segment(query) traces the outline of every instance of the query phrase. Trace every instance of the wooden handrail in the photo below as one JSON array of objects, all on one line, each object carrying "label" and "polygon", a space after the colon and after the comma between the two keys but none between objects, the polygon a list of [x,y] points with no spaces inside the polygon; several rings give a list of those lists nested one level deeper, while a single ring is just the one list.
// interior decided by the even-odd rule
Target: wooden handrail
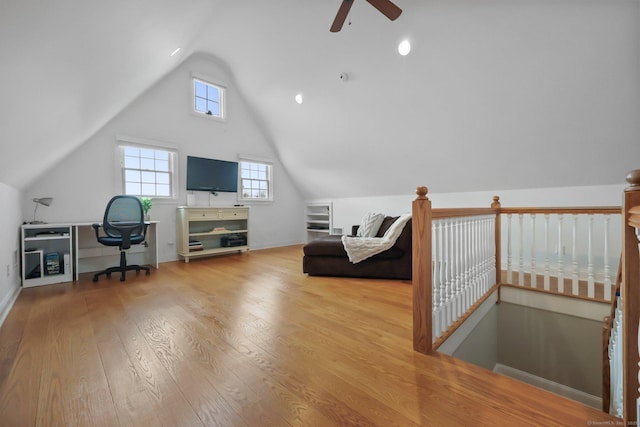
[{"label": "wooden handrail", "polygon": [[489,215],[498,213],[498,209],[494,208],[433,208],[432,211],[432,218],[437,219],[459,217],[470,216]]},{"label": "wooden handrail", "polygon": [[601,206],[599,207],[506,207],[500,208],[500,213],[503,214],[578,214],[620,214],[621,208],[620,206]]},{"label": "wooden handrail", "polygon": [[629,218],[628,225],[637,229],[640,229],[640,206],[635,206],[629,210]]}]

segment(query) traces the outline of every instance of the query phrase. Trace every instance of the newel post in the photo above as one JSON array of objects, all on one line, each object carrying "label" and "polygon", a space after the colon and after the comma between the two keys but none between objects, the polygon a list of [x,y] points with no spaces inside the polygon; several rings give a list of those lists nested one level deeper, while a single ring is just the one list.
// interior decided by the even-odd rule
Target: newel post
[{"label": "newel post", "polygon": [[413,297],[413,347],[415,351],[426,354],[430,353],[433,348],[432,325],[432,217],[431,202],[426,196],[428,191],[427,187],[422,186],[417,188],[416,193],[418,197],[412,202],[412,275]]},{"label": "newel post", "polygon": [[639,393],[639,383],[638,379],[639,373],[638,323],[640,318],[640,265],[638,247],[638,237],[636,233],[636,227],[640,227],[640,169],[630,172],[625,179],[631,185],[625,189],[622,210],[623,242],[622,267],[622,279],[623,341],[623,414],[625,425],[635,424],[637,418],[636,403]]}]

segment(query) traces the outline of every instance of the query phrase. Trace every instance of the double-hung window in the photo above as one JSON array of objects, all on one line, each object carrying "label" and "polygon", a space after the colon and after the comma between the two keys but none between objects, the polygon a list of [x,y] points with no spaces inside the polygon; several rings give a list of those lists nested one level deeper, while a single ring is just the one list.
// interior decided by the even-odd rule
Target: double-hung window
[{"label": "double-hung window", "polygon": [[272,166],[271,162],[260,161],[252,159],[241,159],[239,163],[240,165],[240,199],[247,201],[253,200],[262,201],[273,201],[273,189]]},{"label": "double-hung window", "polygon": [[176,154],[175,150],[155,146],[129,145],[125,142],[121,142],[120,148],[120,159],[122,182],[122,190],[123,194],[145,197],[162,198],[176,198],[176,177],[175,170]]}]

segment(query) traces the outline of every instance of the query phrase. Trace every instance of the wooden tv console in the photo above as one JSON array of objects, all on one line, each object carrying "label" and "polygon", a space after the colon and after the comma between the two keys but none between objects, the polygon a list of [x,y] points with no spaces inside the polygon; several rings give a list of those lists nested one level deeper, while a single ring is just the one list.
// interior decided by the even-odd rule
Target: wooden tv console
[{"label": "wooden tv console", "polygon": [[[191,257],[207,256],[245,251],[249,251],[248,236],[249,207],[178,207],[177,218],[177,231],[178,255],[188,262]],[[225,246],[230,241],[236,241],[244,239],[244,244],[231,246]]]}]

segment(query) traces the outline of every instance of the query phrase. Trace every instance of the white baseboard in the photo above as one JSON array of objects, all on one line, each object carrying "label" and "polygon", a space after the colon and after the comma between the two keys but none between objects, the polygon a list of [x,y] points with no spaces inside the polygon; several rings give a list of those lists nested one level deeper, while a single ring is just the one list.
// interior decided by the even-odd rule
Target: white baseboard
[{"label": "white baseboard", "polygon": [[576,389],[537,376],[499,363],[494,366],[493,371],[500,374],[516,379],[520,381],[551,392],[556,394],[584,404],[585,405],[601,410],[602,408],[602,398],[594,396]]},{"label": "white baseboard", "polygon": [[0,303],[0,327],[1,327],[18,297],[22,288],[19,284],[13,291],[6,295]]}]

